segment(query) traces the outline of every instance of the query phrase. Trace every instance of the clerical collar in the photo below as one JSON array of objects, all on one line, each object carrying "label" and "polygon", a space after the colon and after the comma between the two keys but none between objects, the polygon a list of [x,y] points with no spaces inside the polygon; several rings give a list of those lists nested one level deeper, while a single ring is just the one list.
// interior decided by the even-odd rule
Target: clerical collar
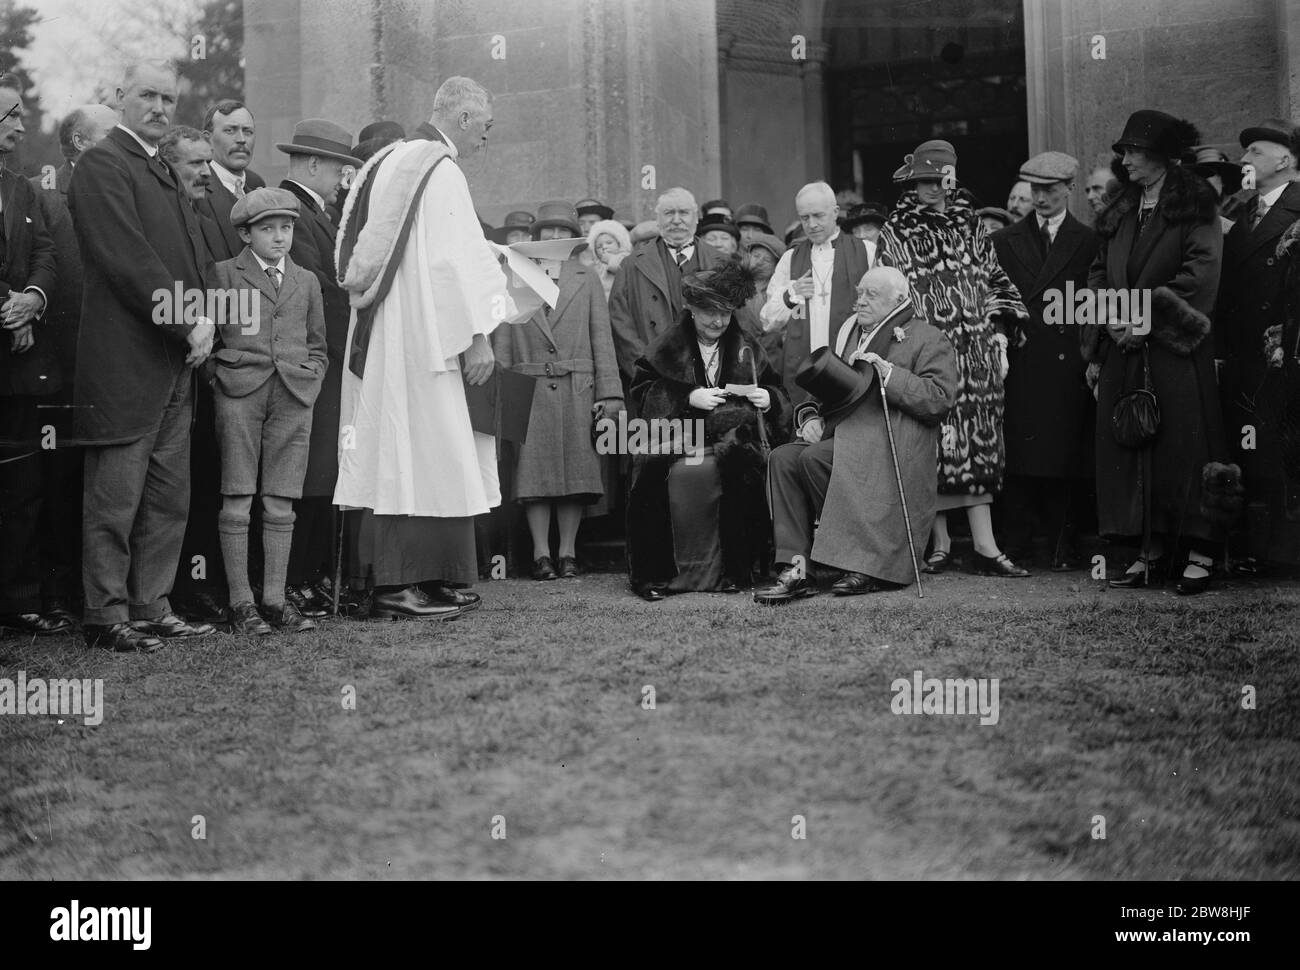
[{"label": "clerical collar", "polygon": [[837,228],[829,238],[823,243],[813,244],[812,249],[815,251],[823,251],[833,247],[833,244],[840,235],[840,230]]},{"label": "clerical collar", "polygon": [[158,150],[157,146],[151,146],[146,142],[134,131],[119,123],[115,126],[126,133],[139,144],[150,158],[154,157],[158,154]]},{"label": "clerical collar", "polygon": [[323,197],[307,186],[293,179],[285,179],[299,187],[308,194],[316,204],[319,210],[323,212],[325,208],[325,203]]}]

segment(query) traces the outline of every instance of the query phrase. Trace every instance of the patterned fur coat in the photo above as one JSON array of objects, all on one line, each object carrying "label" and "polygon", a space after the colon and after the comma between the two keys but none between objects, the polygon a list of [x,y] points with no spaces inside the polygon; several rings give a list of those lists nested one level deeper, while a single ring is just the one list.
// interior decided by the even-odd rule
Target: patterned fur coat
[{"label": "patterned fur coat", "polygon": [[996,494],[1001,488],[1005,465],[1003,427],[1004,392],[999,349],[993,337],[1000,332],[1015,338],[1028,315],[1020,294],[1001,267],[993,245],[967,196],[959,192],[942,213],[920,203],[913,189],[901,196],[881,233],[879,243],[883,262],[901,270],[908,277],[915,313],[945,334],[954,346],[958,371],[957,398],[941,429],[938,465],[940,494]]}]

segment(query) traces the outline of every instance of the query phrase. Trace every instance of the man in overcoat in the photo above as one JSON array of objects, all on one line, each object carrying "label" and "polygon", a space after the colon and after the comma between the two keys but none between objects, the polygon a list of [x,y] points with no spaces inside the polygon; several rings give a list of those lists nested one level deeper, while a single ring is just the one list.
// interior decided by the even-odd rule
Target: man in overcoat
[{"label": "man in overcoat", "polygon": [[1007,451],[1007,480],[999,503],[1004,539],[1015,560],[1027,557],[1035,531],[1047,538],[1052,569],[1062,571],[1080,568],[1076,539],[1081,511],[1090,506],[1095,403],[1087,384],[1075,321],[1073,293],[1086,290],[1088,271],[1098,246],[1097,234],[1074,218],[1066,208],[1078,171],[1078,160],[1064,153],[1048,151],[1031,158],[1021,168],[1019,177],[1030,185],[1034,212],[991,236],[1000,263],[1022,296],[1030,317],[1024,325],[1026,342],[1008,350],[1010,367],[1005,383],[1004,437]]},{"label": "man in overcoat", "polygon": [[[909,585],[920,565],[912,559],[912,545],[920,556],[933,524],[938,491],[934,467],[940,423],[956,399],[958,372],[953,346],[942,332],[914,314],[906,278],[894,267],[877,267],[864,275],[857,288],[857,326],[843,328],[831,363],[852,372],[856,383],[836,400],[826,392],[804,404],[795,417],[802,441],[775,448],[768,462],[768,485],[778,565],[783,566],[775,586],[753,594],[756,602],[769,605],[815,594],[816,590],[808,566],[813,561],[844,571],[831,590],[837,595],[861,595]],[[892,453],[895,448],[911,523],[911,547]],[[880,398],[880,381],[890,408],[893,443],[891,447]]]},{"label": "man in overcoat", "polygon": [[624,260],[616,273],[610,294],[609,309],[617,361],[626,386],[631,380],[637,360],[654,338],[674,327],[683,305],[681,283],[684,276],[716,267],[725,258],[710,247],[697,243],[695,235],[699,219],[699,210],[692,194],[684,188],[671,188],[659,197],[655,209],[659,232],[658,237],[637,243],[630,257]]},{"label": "man in overcoat", "polygon": [[210,354],[215,327],[184,295],[204,292],[207,253],[195,214],[157,148],[177,102],[177,73],[167,65],[142,64],[129,67],[117,92],[123,121],[77,162],[68,198],[84,263],[83,324],[78,337],[78,367],[75,392],[75,436],[86,445],[83,542],[84,628],[87,642],[122,651],[160,649],[161,638],[190,637],[213,632],[211,625],[190,625],[173,613],[169,600],[185,530],[189,501],[190,428],[193,402],[193,369]]},{"label": "man in overcoat", "polygon": [[1279,241],[1300,218],[1300,131],[1290,120],[1270,118],[1241,132],[1242,160],[1254,173],[1256,192],[1224,239],[1224,253],[1215,319],[1216,356],[1223,361],[1220,383],[1223,395],[1226,437],[1242,470],[1248,507],[1254,507],[1244,523],[1247,541],[1233,544],[1234,557],[1295,562],[1300,530],[1286,519],[1281,454],[1283,395],[1282,370],[1268,367],[1265,357],[1265,332],[1284,323],[1287,297],[1284,286],[1287,261],[1295,259],[1293,247],[1280,254]]}]

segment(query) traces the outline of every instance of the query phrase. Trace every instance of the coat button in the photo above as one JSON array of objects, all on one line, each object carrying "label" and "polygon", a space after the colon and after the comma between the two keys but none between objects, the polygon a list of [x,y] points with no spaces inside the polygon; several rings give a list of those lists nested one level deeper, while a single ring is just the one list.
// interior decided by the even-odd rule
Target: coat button
[{"label": "coat button", "polygon": [[1266,310],[1270,309],[1271,304],[1269,302],[1265,302],[1261,304],[1261,310]]},{"label": "coat button", "polygon": [[1274,265],[1275,261],[1275,257],[1271,256],[1267,258],[1266,263],[1269,267],[1270,266]]},{"label": "coat button", "polygon": [[557,389],[558,387],[557,383],[552,382],[549,386],[551,390],[552,389]]},{"label": "coat button", "polygon": [[1063,361],[1066,359],[1066,355],[1063,353],[1059,354],[1058,355],[1058,360]]},{"label": "coat button", "polygon": [[651,297],[652,301],[653,301],[657,302],[659,298],[657,294],[652,294]]}]

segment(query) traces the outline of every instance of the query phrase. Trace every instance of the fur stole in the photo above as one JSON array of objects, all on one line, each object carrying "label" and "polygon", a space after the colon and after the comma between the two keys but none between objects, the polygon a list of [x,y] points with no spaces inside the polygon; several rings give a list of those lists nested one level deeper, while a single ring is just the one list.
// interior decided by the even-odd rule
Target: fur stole
[{"label": "fur stole", "polygon": [[[1173,225],[1198,225],[1213,222],[1218,216],[1218,201],[1214,189],[1200,176],[1178,164],[1171,164],[1167,172],[1157,208],[1166,223]],[[1115,159],[1110,167],[1122,187],[1096,219],[1095,229],[1103,239],[1112,239],[1125,215],[1140,209],[1142,188],[1129,180],[1128,173]]]}]

